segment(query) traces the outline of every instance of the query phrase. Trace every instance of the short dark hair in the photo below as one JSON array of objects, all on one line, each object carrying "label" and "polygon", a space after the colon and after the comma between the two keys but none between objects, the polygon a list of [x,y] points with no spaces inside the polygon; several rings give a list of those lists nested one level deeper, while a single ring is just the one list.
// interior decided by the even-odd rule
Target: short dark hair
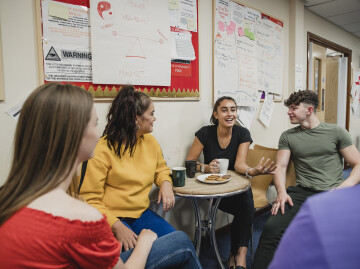
[{"label": "short dark hair", "polygon": [[[107,116],[107,124],[103,133],[107,142],[108,147],[114,150],[115,154],[120,158],[129,148],[130,152],[132,156],[137,140],[136,134],[138,130],[136,123],[136,116],[142,116],[149,107],[152,101],[151,101],[150,97],[140,91],[135,91],[134,87],[130,85],[126,85],[121,88],[112,103]],[[124,147],[121,153],[120,151],[122,146]]]},{"label": "short dark hair", "polygon": [[299,105],[300,103],[304,103],[310,105],[311,105],[315,108],[313,109],[316,110],[319,104],[319,100],[317,95],[314,91],[308,90],[304,90],[296,92],[295,92],[290,95],[288,99],[284,100],[284,105],[288,107],[294,104],[295,105]]},{"label": "short dark hair", "polygon": [[218,119],[215,118],[214,113],[215,112],[217,112],[217,110],[220,104],[223,100],[230,100],[234,102],[236,107],[237,107],[236,102],[232,97],[227,96],[223,96],[219,98],[218,98],[214,105],[212,114],[210,120],[211,123],[215,125],[218,125],[219,122]]}]

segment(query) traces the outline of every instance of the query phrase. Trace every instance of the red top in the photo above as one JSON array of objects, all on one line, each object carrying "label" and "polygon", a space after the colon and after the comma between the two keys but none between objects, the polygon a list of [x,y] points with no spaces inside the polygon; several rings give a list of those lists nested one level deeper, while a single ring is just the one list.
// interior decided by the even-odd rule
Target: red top
[{"label": "red top", "polygon": [[105,217],[98,221],[91,221],[85,222],[78,220],[71,220],[41,211],[24,207],[9,218],[5,223],[0,226],[0,268],[108,268],[112,268],[118,261],[121,248],[121,244],[116,239],[112,233]]}]

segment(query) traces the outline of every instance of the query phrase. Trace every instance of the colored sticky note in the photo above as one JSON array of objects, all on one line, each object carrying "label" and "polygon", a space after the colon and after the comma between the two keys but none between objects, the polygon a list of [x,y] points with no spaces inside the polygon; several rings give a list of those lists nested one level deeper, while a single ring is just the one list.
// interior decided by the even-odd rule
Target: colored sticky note
[{"label": "colored sticky note", "polygon": [[246,29],[244,30],[245,36],[249,37],[249,34],[250,32],[248,28],[244,28]]},{"label": "colored sticky note", "polygon": [[234,31],[230,29],[230,26],[227,26],[226,28],[228,36],[229,35],[230,35],[234,33]]},{"label": "colored sticky note", "polygon": [[229,27],[232,31],[235,31],[236,29],[236,24],[232,21],[231,20]]},{"label": "colored sticky note", "polygon": [[50,16],[57,17],[66,20],[68,20],[69,16],[69,11],[67,6],[60,4],[57,2],[49,1],[49,9],[48,11]]},{"label": "colored sticky note", "polygon": [[241,36],[239,37],[244,36],[244,29],[242,28],[238,28],[238,35]]},{"label": "colored sticky note", "polygon": [[196,30],[195,24],[195,20],[193,19],[187,19],[187,28],[190,30]]},{"label": "colored sticky note", "polygon": [[224,32],[225,30],[225,23],[221,21],[218,21],[218,30]]},{"label": "colored sticky note", "polygon": [[249,37],[251,40],[255,40],[255,36],[254,32],[249,32]]},{"label": "colored sticky note", "polygon": [[169,8],[173,10],[177,10],[181,8],[180,7],[179,0],[169,0]]}]

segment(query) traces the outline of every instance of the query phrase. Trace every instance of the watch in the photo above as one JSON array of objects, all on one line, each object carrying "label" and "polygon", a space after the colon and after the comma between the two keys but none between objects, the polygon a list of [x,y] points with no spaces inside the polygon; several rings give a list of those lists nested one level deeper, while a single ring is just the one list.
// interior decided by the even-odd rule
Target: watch
[{"label": "watch", "polygon": [[201,165],[201,172],[204,173],[205,173],[205,164]]}]

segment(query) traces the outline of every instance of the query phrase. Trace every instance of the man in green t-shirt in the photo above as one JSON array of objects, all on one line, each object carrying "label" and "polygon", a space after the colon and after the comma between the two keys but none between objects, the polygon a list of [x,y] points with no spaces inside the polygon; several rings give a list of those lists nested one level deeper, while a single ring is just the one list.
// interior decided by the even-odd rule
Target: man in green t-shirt
[{"label": "man in green t-shirt", "polygon": [[[282,235],[302,205],[309,196],[324,191],[346,187],[353,186],[360,182],[360,155],[347,131],[337,125],[320,122],[315,113],[319,103],[318,96],[312,91],[306,90],[293,93],[284,103],[289,108],[288,113],[291,123],[299,125],[284,132],[281,136],[279,142],[279,149],[277,155],[277,167],[274,181],[278,196],[271,210],[271,215],[264,227],[255,256],[254,265],[255,269],[267,268],[271,261]],[[291,158],[294,163],[297,182],[296,185],[285,189],[287,167]],[[343,166],[342,157],[353,169],[348,179],[342,180],[342,174]]]}]

